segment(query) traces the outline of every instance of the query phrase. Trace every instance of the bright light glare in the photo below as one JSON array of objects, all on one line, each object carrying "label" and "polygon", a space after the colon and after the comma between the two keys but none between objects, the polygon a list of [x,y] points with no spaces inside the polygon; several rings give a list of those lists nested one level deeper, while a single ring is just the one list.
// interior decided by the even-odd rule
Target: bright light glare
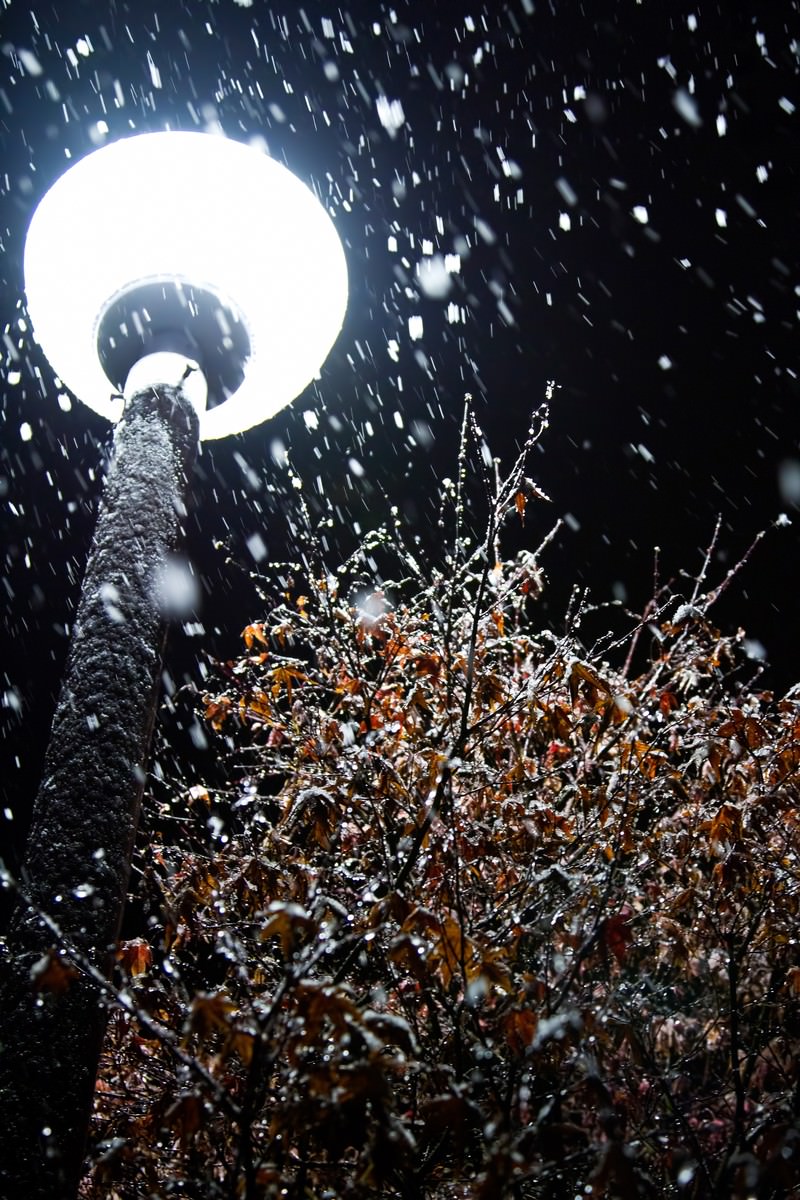
[{"label": "bright light glare", "polygon": [[271,417],[300,393],[317,374],[341,328],[347,301],[347,271],[341,243],[327,212],[304,183],[259,150],[215,135],[187,132],[162,132],[134,136],[105,146],[76,163],[46,193],[33,215],[26,242],[24,268],[28,310],[37,339],[58,376],[88,406],[114,422],[122,410],[97,356],[98,322],[112,299],[138,283],[176,279],[234,302],[251,337],[251,352],[241,384],[228,399],[201,417],[201,437],[208,440],[240,432]]}]

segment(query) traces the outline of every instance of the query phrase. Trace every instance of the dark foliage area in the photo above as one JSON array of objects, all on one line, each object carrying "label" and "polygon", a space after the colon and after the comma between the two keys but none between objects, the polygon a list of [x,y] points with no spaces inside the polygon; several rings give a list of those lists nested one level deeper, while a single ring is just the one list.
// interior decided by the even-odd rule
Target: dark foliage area
[{"label": "dark foliage area", "polygon": [[[609,632],[587,645],[581,632],[600,618],[577,592],[560,633],[537,624],[543,545],[503,562],[499,538],[506,522],[540,526],[546,500],[526,474],[526,456],[547,422],[542,409],[511,475],[502,479],[467,406],[456,479],[443,488],[441,563],[425,564],[396,519],[336,570],[326,564],[310,514],[301,565],[262,582],[275,600],[246,631],[240,659],[221,665],[201,708],[229,768],[227,785],[160,786],[152,800],[138,854],[136,903],[150,913],[150,935],[123,942],[96,1101],[91,1162],[82,1197],[472,1197],[788,1197],[800,1178],[800,952],[798,948],[800,696],[763,693],[741,630],[725,636],[712,623],[712,607],[733,576],[712,580],[712,549],[695,578],[656,586],[643,615],[613,605],[599,614]],[[464,496],[477,483],[487,503],[484,538],[472,541]]]}]

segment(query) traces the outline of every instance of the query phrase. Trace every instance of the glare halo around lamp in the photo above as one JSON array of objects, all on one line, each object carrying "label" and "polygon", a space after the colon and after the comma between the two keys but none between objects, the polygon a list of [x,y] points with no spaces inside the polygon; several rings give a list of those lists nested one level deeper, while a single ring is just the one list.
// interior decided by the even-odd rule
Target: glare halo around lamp
[{"label": "glare halo around lamp", "polygon": [[168,609],[163,584],[180,537],[187,483],[200,439],[238,433],[272,416],[314,378],[341,328],[348,290],[344,255],[332,222],[312,193],[288,171],[253,148],[200,133],[159,133],[132,137],[98,150],[69,169],[40,202],[31,221],[24,262],[28,311],[35,335],[58,376],[85,404],[116,423],[113,449],[18,886],[19,896],[0,958],[0,1192],[33,1200],[73,1200],[77,1194],[106,1016],[103,981],[112,977],[156,709]]},{"label": "glare halo around lamp", "polygon": [[[200,421],[200,438],[213,439],[242,431],[269,418],[294,399],[316,375],[341,329],[347,301],[347,270],[340,239],[326,211],[307,186],[276,161],[256,149],[222,137],[194,132],[162,132],[134,136],[109,144],[74,164],[48,191],[33,214],[26,243],[24,265],[27,306],[34,333],[55,372],[82,402],[113,422],[120,418],[124,377],[110,378],[100,356],[104,319],[116,309],[141,353],[152,344],[182,353],[200,349],[201,367],[210,378],[221,373],[223,382]],[[218,361],[237,359],[227,374],[214,371]],[[191,331],[199,310],[206,327],[199,337]],[[170,345],[170,335],[185,335]]]}]

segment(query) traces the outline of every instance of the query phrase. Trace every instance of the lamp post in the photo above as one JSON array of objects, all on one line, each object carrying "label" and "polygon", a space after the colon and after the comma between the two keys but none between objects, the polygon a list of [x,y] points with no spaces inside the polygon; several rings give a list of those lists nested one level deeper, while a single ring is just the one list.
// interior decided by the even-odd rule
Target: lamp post
[{"label": "lamp post", "polygon": [[79,1181],[105,1018],[100,979],[109,977],[121,920],[154,720],[166,624],[162,580],[180,538],[187,483],[199,441],[242,432],[286,406],[313,379],[340,330],[346,305],[347,275],[341,244],[328,215],[310,191],[281,165],[250,147],[212,135],[173,132],[133,136],[95,151],[68,170],[42,199],[31,221],[25,251],[25,288],[34,332],[55,371],[79,399],[116,424],[113,452],[53,724],[0,978],[0,1193],[36,1200],[74,1197]]}]

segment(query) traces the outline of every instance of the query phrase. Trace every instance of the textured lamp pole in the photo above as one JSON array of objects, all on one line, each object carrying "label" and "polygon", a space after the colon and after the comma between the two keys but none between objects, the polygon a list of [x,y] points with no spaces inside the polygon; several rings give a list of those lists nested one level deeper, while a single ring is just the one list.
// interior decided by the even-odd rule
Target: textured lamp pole
[{"label": "textured lamp pole", "polygon": [[[106,1017],[102,980],[109,978],[119,933],[156,709],[166,626],[165,569],[179,543],[187,484],[200,440],[242,431],[280,410],[313,378],[338,334],[346,307],[347,281],[342,247],[327,214],[308,189],[276,162],[241,144],[201,134],[162,133],[128,138],[86,157],[57,181],[34,214],[25,248],[26,291],[34,332],[55,370],[81,400],[116,422],[113,451],[32,822],[15,911],[0,961],[0,1195],[37,1200],[68,1200],[77,1193]],[[135,183],[126,211],[125,183]]]},{"label": "textured lamp pole", "polygon": [[[16,904],[2,978],[2,1044],[0,1048],[0,1118],[8,1156],[2,1162],[8,1189],[0,1195],[70,1196],[80,1175],[89,1111],[107,1016],[96,981],[71,965],[67,947],[74,948],[105,976],[109,973],[120,926],[154,720],[165,628],[154,586],[152,567],[177,547],[184,486],[197,449],[198,416],[181,391],[163,386],[134,394],[118,430],[51,735],[27,849],[22,885],[26,901]],[[49,915],[60,933],[42,922],[41,912]]]}]

